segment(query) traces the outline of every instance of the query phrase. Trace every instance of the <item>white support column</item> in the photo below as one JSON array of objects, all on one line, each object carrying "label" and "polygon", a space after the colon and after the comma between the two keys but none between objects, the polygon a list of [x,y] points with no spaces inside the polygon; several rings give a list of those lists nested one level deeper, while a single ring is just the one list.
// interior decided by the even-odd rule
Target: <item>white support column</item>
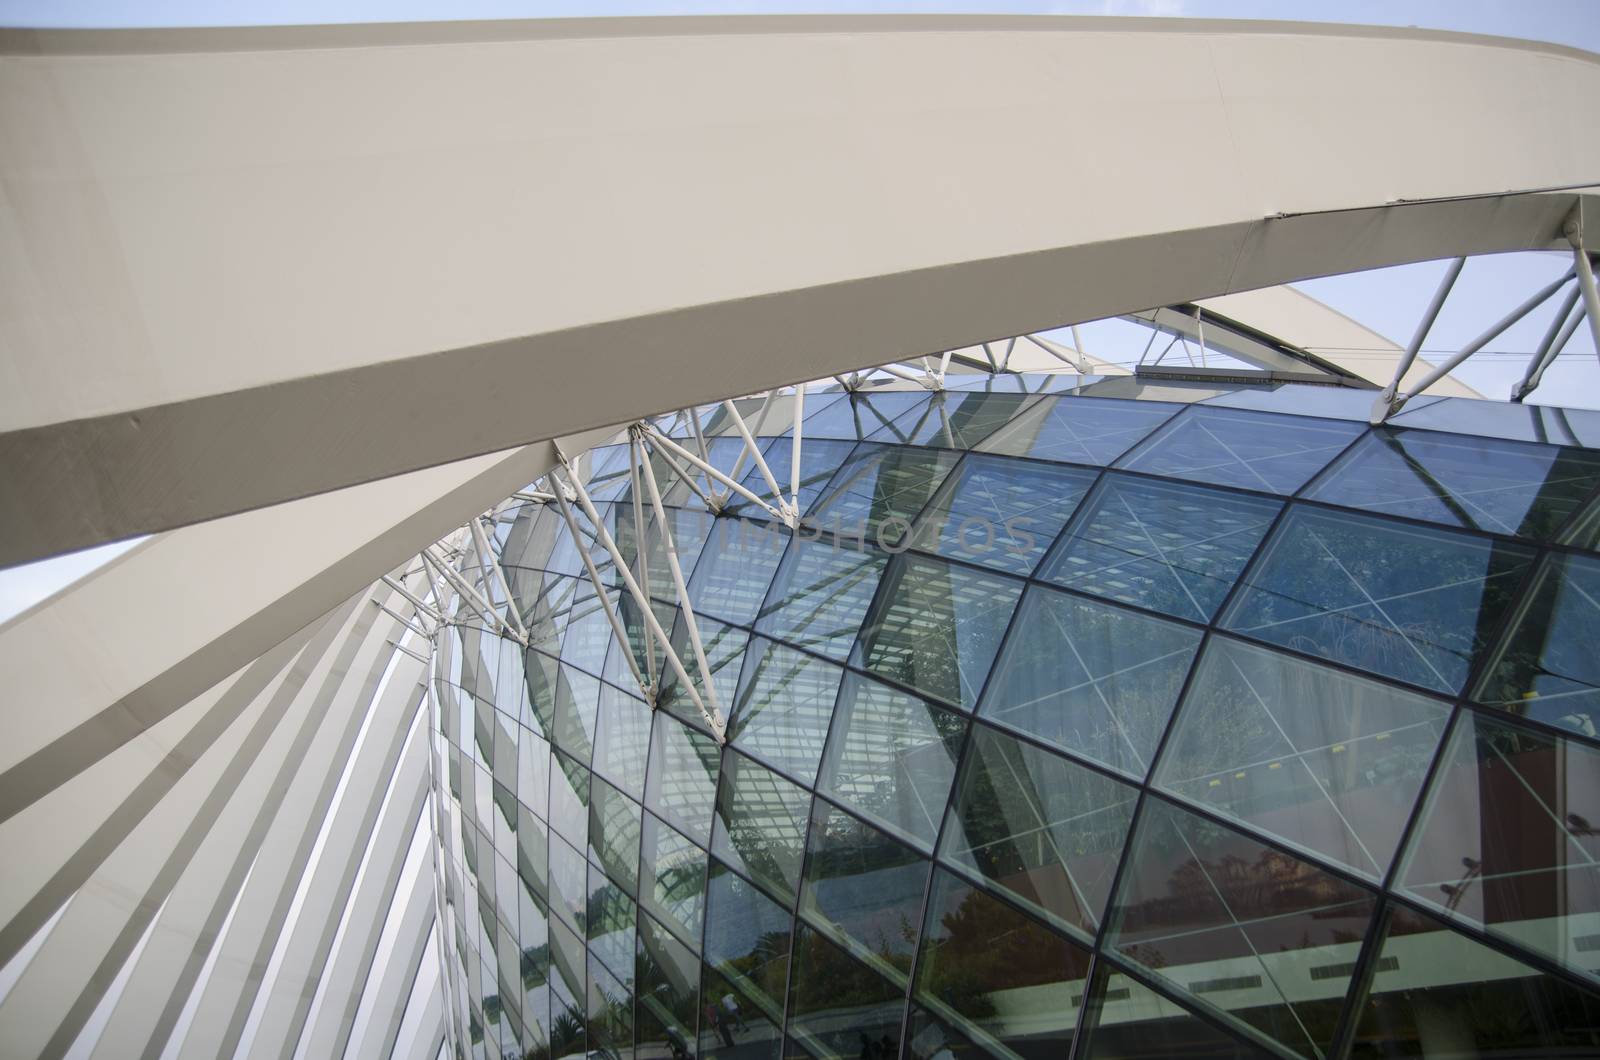
[{"label": "white support column", "polygon": [[[647,539],[639,472],[640,462],[646,458],[637,436],[630,434],[629,443],[631,498],[637,546],[637,555],[640,577],[647,590],[650,585]],[[657,678],[654,639],[646,635],[645,642],[648,688],[653,690],[657,685]],[[685,481],[698,491],[691,479],[686,473],[678,472]],[[635,665],[635,678],[639,676]],[[625,637],[621,642],[626,645]]]},{"label": "white support column", "polygon": [[468,528],[482,567],[485,571],[492,572],[496,584],[505,598],[507,607],[506,619],[517,634],[517,638],[525,647],[528,642],[528,632],[519,613],[505,574],[486,537],[479,516],[468,521]]},{"label": "white support column", "polygon": [[[714,513],[720,512],[725,506],[725,496],[717,492],[710,484],[714,480],[708,473],[706,490],[702,490],[695,480],[695,476],[669,452],[664,449],[657,449],[656,452],[663,457],[689,488]],[[635,489],[639,488],[636,483]]]},{"label": "white support column", "polygon": [[1583,239],[1581,208],[1580,202],[1563,226],[1563,231],[1573,248],[1575,270],[1583,297],[1591,334],[1596,349],[1597,357],[1600,357],[1600,293],[1597,289],[1596,280]]},{"label": "white support column", "polygon": [[1466,260],[1464,256],[1456,259],[1447,270],[1413,334],[1412,339],[1397,365],[1393,379],[1380,393],[1374,403],[1369,419],[1372,425],[1379,425],[1390,415],[1398,410],[1404,399],[1397,396],[1405,375],[1413,364],[1446,299],[1464,266]]},{"label": "white support column", "polygon": [[725,727],[714,687],[713,676],[706,657],[684,577],[676,553],[675,543],[667,523],[667,518],[653,471],[648,465],[643,469],[652,506],[663,533],[664,548],[676,591],[681,604],[685,625],[695,656],[706,697],[710,702],[710,712],[705,716],[708,723],[720,736]]},{"label": "white support column", "polygon": [[803,383],[796,385],[794,393],[791,448],[790,487],[790,505],[794,509],[797,520],[799,513],[799,492],[801,479],[802,433],[804,414],[804,398],[805,388]]},{"label": "white support column", "polygon": [[703,464],[691,453],[646,424],[645,429],[650,444],[665,455],[668,451],[698,466],[724,485],[767,512],[772,518],[787,524],[788,520],[785,513],[756,495],[746,487],[707,464]]},{"label": "white support column", "polygon": [[[612,556],[618,571],[641,610],[648,629],[657,638],[666,659],[686,692],[704,716],[713,721],[692,681],[672,645],[668,634],[663,630],[655,616],[648,597],[642,590],[621,558],[620,553],[598,516],[588,495],[567,463],[566,468],[568,480],[565,484],[553,471],[552,476],[559,489],[570,489],[587,515],[595,525],[602,544]],[[721,727],[713,723],[713,731],[720,743],[724,740]]]},{"label": "white support column", "polygon": [[442,624],[444,620],[441,612],[437,612],[408,590],[400,582],[388,575],[383,575],[381,579],[385,585],[394,591],[414,607],[419,615],[426,617],[429,621],[435,624]]},{"label": "white support column", "polygon": [[492,605],[488,603],[466,579],[452,569],[450,561],[439,556],[432,551],[434,546],[430,546],[420,553],[426,563],[431,564],[436,573],[452,586],[467,606],[482,618],[492,632],[503,634],[518,640],[515,634],[498,615]]},{"label": "white support column", "polygon": [[[1078,325],[1074,324],[1070,327],[1076,358],[1076,368],[1079,374],[1089,374],[1087,355]],[[1037,345],[1038,340],[1034,339]]]},{"label": "white support column", "polygon": [[1381,423],[1389,414],[1402,408],[1407,401],[1425,391],[1554,294],[1560,287],[1573,278],[1574,270],[1570,270],[1540,290],[1489,328],[1451,358],[1431,371],[1410,390],[1397,396],[1385,413],[1380,404],[1373,409],[1374,423]]},{"label": "white support column", "polygon": [[1512,402],[1520,403],[1540,385],[1545,370],[1561,352],[1578,327],[1585,312],[1576,306],[1582,292],[1575,286],[1562,303],[1553,317],[1542,341],[1531,359],[1523,379],[1513,386],[1510,396]]},{"label": "white support column", "polygon": [[[579,551],[587,574],[631,672],[647,702],[654,703],[656,688],[653,670],[648,683],[640,673],[633,657],[625,627],[612,607],[604,584],[588,550],[580,547]],[[566,499],[558,488],[556,494],[561,513],[575,541],[579,540],[579,529]],[[607,534],[604,541],[618,569],[625,572],[626,566]],[[590,507],[586,506],[587,513],[601,534],[606,533]],[[643,606],[648,610],[648,600]],[[569,467],[569,475],[573,474]]]},{"label": "white support column", "polygon": [[[724,400],[723,405],[731,417],[743,440],[747,452],[761,473],[781,512],[787,507],[782,490],[760,450],[758,445],[732,400]],[[792,526],[792,519],[787,514],[784,521]]]},{"label": "white support column", "polygon": [[[756,431],[758,435],[763,428],[770,408],[775,399],[776,389],[770,389],[764,394],[762,403],[756,415],[757,426]],[[730,472],[730,477],[736,480],[740,479],[746,462],[748,458],[748,451],[742,447]],[[724,501],[726,498],[726,491],[724,491]]]}]

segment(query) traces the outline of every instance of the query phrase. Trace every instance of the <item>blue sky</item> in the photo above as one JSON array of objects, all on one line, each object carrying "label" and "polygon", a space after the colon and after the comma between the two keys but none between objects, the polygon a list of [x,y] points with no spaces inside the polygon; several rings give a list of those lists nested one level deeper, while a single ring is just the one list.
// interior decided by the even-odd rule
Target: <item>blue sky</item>
[{"label": "blue sky", "polygon": [[[832,2],[733,0],[522,0],[192,0],[0,0],[0,25],[96,27],[275,24],[640,15],[873,12],[1071,14],[1289,19],[1424,27],[1549,41],[1600,52],[1600,0],[1053,0],[1049,2],[930,0],[907,2]],[[1468,264],[1424,351],[1454,351],[1568,265],[1571,259],[1549,254],[1518,254],[1476,259]],[[1302,283],[1301,288],[1403,345],[1442,274],[1444,263],[1426,263]],[[126,550],[116,545],[0,572],[0,622]],[[1549,321],[1550,309],[1543,309],[1490,345],[1456,374],[1489,397],[1504,398]],[[1586,327],[1578,332],[1533,399],[1600,409],[1600,367]]]}]

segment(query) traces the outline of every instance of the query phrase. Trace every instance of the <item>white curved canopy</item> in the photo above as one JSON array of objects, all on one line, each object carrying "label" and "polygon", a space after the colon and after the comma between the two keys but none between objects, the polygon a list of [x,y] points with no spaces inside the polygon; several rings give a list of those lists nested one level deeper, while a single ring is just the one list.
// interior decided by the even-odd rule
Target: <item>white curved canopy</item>
[{"label": "white curved canopy", "polygon": [[1576,196],[1510,194],[1600,181],[1600,141],[1580,134],[1600,83],[1600,60],[1574,49],[1452,34],[1291,24],[1109,19],[832,17],[624,20],[122,32],[0,33],[0,344],[1,564],[195,521],[693,403],[1008,335],[1313,276],[1433,257],[1551,245]]}]

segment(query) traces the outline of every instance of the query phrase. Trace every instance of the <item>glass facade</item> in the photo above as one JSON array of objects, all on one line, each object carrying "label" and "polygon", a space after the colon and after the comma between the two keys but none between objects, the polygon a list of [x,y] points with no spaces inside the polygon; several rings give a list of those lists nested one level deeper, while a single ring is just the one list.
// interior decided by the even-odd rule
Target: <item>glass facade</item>
[{"label": "glass facade", "polygon": [[[745,496],[709,511],[717,486],[653,457],[668,525],[635,501],[628,444],[597,448],[578,462],[600,519],[675,647],[709,720],[651,641],[614,558],[580,510],[532,501],[504,508],[494,539],[529,648],[458,621],[440,635],[432,685],[446,980],[459,1044],[472,1057],[1309,1057],[1600,1056],[1600,450],[1458,433],[1470,417],[1379,427],[1332,417],[1310,388],[1281,388],[1264,412],[1246,390],[1186,403],[1056,393],[1060,380],[1021,380],[956,391],[809,392],[801,453],[800,526],[782,527]],[[720,408],[698,412],[709,462],[760,498],[772,493]],[[740,408],[787,493],[791,424],[747,401]],[[668,550],[681,562],[688,600],[675,593]],[[692,447],[684,416],[657,422]]]}]

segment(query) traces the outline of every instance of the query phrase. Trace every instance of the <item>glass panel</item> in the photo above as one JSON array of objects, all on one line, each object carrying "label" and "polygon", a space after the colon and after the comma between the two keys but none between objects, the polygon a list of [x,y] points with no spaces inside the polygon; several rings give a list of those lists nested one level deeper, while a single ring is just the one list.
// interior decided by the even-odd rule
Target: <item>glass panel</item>
[{"label": "glass panel", "polygon": [[1101,920],[1133,816],[1136,790],[1068,760],[978,724],[941,844],[939,858],[978,874],[1054,922],[1092,938]]},{"label": "glass panel", "polygon": [[1576,742],[1527,730],[1485,715],[1464,711],[1455,729],[1399,877],[1404,892],[1522,947],[1529,948],[1597,980],[1595,942],[1600,933],[1600,751]]},{"label": "glass panel", "polygon": [[587,865],[583,856],[557,835],[551,834],[549,842],[550,884],[550,908],[576,930],[582,930],[585,923],[587,887]]},{"label": "glass panel", "polygon": [[555,743],[586,766],[592,755],[595,720],[600,684],[598,679],[564,664],[561,669],[556,698]]},{"label": "glass panel", "polygon": [[918,962],[915,995],[928,1008],[998,1055],[1011,1057],[1052,1055],[1065,1056],[1070,1047],[1089,970],[1089,952],[1037,921],[941,870],[936,872],[925,921],[921,954]]},{"label": "glass panel", "polygon": [[769,524],[732,518],[717,521],[689,584],[690,597],[695,611],[735,624],[747,625],[753,622],[783,554],[789,535],[772,529]]},{"label": "glass panel", "polygon": [[1281,506],[1274,501],[1205,488],[1108,473],[1041,570],[1040,577],[1066,587],[1200,622],[1209,622],[1250,559]]},{"label": "glass panel", "polygon": [[824,792],[926,852],[932,849],[966,732],[967,718],[852,673],[845,678],[818,787]]},{"label": "glass panel", "polygon": [[818,800],[815,805],[799,911],[861,958],[896,981],[904,982],[912,962],[928,875],[928,862],[912,849],[851,816]]},{"label": "glass panel", "polygon": [[1023,586],[1020,582],[923,557],[904,555],[893,561],[880,599],[863,630],[852,661],[872,672],[970,711],[976,702]]},{"label": "glass panel", "polygon": [[888,558],[855,540],[837,541],[810,540],[803,537],[795,539],[775,580],[756,624],[756,630],[843,661],[847,658]]},{"label": "glass panel", "polygon": [[1218,484],[1287,495],[1297,491],[1363,431],[1363,425],[1344,421],[1261,413],[1206,406],[1191,406],[1143,443],[1137,450],[1118,461],[1118,466],[1173,478]]},{"label": "glass panel", "polygon": [[892,425],[882,428],[870,437],[877,442],[896,441],[913,444],[956,449],[971,448],[984,440],[997,428],[1008,422],[1031,397],[1031,394],[940,391],[935,393],[927,405],[909,410],[896,419]]},{"label": "glass panel", "polygon": [[645,703],[609,685],[602,685],[598,701],[592,768],[595,773],[625,791],[636,800],[642,800],[650,739],[651,711]]},{"label": "glass panel", "polygon": [[1351,1055],[1355,1057],[1448,1056],[1543,1057],[1600,1055],[1600,997],[1469,939],[1430,917],[1396,904],[1392,910],[1378,955],[1370,993],[1360,1017]]},{"label": "glass panel", "polygon": [[1027,593],[979,712],[980,716],[1029,734],[1123,772],[1144,777],[1202,636],[1197,630],[1138,613],[1032,585]]},{"label": "glass panel", "polygon": [[1209,641],[1154,779],[1167,790],[1380,881],[1391,861],[1448,721],[1449,706],[1436,700],[1218,636]]},{"label": "glass panel", "polygon": [[[852,441],[819,439],[803,433],[801,451],[801,481],[798,510],[803,514],[807,512],[839,467],[848,457],[856,444]],[[764,456],[770,469],[787,497],[790,485],[791,461],[791,441],[787,436],[772,441]],[[776,505],[764,476],[751,460],[746,462],[741,485],[770,504]],[[726,511],[753,518],[766,518],[766,514],[738,493],[729,498]]]},{"label": "glass panel", "polygon": [[583,849],[587,844],[589,771],[582,765],[558,751],[551,757],[555,767],[552,771],[550,821],[553,828],[576,847]]},{"label": "glass panel", "polygon": [[729,742],[808,785],[814,781],[826,738],[842,672],[840,667],[757,637],[751,646],[737,706],[728,730]]},{"label": "glass panel", "polygon": [[597,864],[630,895],[636,893],[641,813],[639,805],[597,776],[592,780],[590,804],[589,857]]},{"label": "glass panel", "polygon": [[1021,575],[1029,575],[1095,480],[1095,473],[1086,470],[991,456],[969,455],[918,522],[913,544],[919,549]]},{"label": "glass panel", "polygon": [[700,965],[698,957],[655,923],[649,916],[640,916],[638,927],[639,943],[637,961],[636,1014],[640,1057],[670,1057],[686,1060],[694,1038],[699,1006],[698,984]]},{"label": "glass panel", "polygon": [[1203,1057],[1207,1060],[1254,1060],[1277,1055],[1237,1040],[1149,988],[1102,962],[1094,977],[1098,1014],[1082,1055],[1093,1060],[1151,1060],[1158,1057]]},{"label": "glass panel", "polygon": [[1562,543],[1592,550],[1600,550],[1600,495],[1588,504],[1586,510],[1574,518],[1573,523],[1559,536]]},{"label": "glass panel", "polygon": [[706,852],[647,812],[644,817],[641,851],[640,903],[691,948],[697,948],[700,942],[704,902],[707,860]]},{"label": "glass panel", "polygon": [[[517,857],[519,877],[540,899],[548,898],[548,834],[544,824],[525,810],[519,812]],[[524,925],[525,935],[528,928]]]},{"label": "glass panel", "polygon": [[632,1026],[633,1000],[630,988],[596,962],[590,960],[588,970],[588,1025],[590,1054],[605,1057],[623,1057],[632,1055],[633,1030]]},{"label": "glass panel", "polygon": [[810,797],[808,792],[740,754],[729,752],[724,754],[723,767],[726,772],[718,797],[712,851],[786,903],[792,903],[800,878]]},{"label": "glass panel", "polygon": [[1108,465],[1182,408],[1176,405],[1097,398],[1060,397],[1042,402],[1022,413],[978,446],[978,451],[1030,457],[1096,466]]},{"label": "glass panel", "polygon": [[789,994],[789,1044],[785,1056],[851,1060],[863,1056],[875,1058],[897,1056],[904,1005],[902,990],[855,959],[811,928],[803,924],[796,927],[795,968]]},{"label": "glass panel", "polygon": [[813,506],[808,521],[817,526],[883,546],[894,546],[909,529],[910,523],[924,507],[958,459],[957,453],[945,450],[862,444],[843,464]]},{"label": "glass panel", "polygon": [[1552,554],[1546,560],[1532,589],[1526,594],[1512,627],[1475,698],[1481,702],[1593,738],[1600,734],[1600,657],[1594,650],[1600,643],[1600,559]]},{"label": "glass panel", "polygon": [[550,1051],[555,1058],[584,1052],[586,1039],[586,1005],[587,983],[585,951],[581,939],[560,921],[551,921],[552,957]]},{"label": "glass panel", "polygon": [[867,437],[913,408],[926,405],[931,397],[926,391],[912,390],[867,394],[853,393],[814,412],[808,412],[802,431],[802,449],[812,439],[842,439],[855,440]]},{"label": "glass panel", "polygon": [[[1323,1056],[1332,1040],[1359,949],[1375,905],[1368,892],[1254,840],[1152,797],[1145,801],[1117,902],[1110,945],[1119,953],[1202,1004],[1252,1027],[1305,1056]],[[1315,969],[1324,969],[1313,992],[1301,988]]]},{"label": "glass panel", "polygon": [[657,713],[646,791],[646,807],[703,844],[708,846],[716,791],[720,752],[716,741]]},{"label": "glass panel", "polygon": [[1226,627],[1261,639],[1443,692],[1456,693],[1511,600],[1533,555],[1527,548],[1472,537],[1457,531],[1430,530],[1349,514],[1297,508],[1287,514],[1224,619]]},{"label": "glass panel", "polygon": [[550,757],[550,746],[545,740],[526,728],[519,730],[517,798],[542,818],[548,818],[548,804]]},{"label": "glass panel", "polygon": [[[749,636],[744,630],[703,617],[697,617],[697,624],[715,692],[715,701],[725,716],[737,698],[738,683]],[[707,724],[691,698],[680,686],[675,673],[658,652],[658,661],[662,691],[658,699],[658,707],[703,731],[708,731]],[[680,614],[670,640],[708,711],[715,705],[705,690],[685,621]]]},{"label": "glass panel", "polygon": [[705,940],[705,963],[736,986],[741,996],[766,1015],[770,1022],[781,1022],[784,991],[789,969],[791,918],[788,910],[778,905],[720,863],[712,861],[708,889]]},{"label": "glass panel", "polygon": [[1504,534],[1550,539],[1600,482],[1600,452],[1445,434],[1431,431],[1376,428],[1365,437],[1306,495],[1329,503]]},{"label": "glass panel", "polygon": [[553,657],[530,649],[525,656],[524,670],[532,716],[522,720],[547,740],[553,735],[556,709],[556,691],[559,680],[559,664]]},{"label": "glass panel", "polygon": [[[700,1055],[707,1060],[726,1057],[730,1060],[778,1060],[782,1056],[781,1005],[774,1008],[758,1005],[729,980],[706,966],[702,966],[702,1003],[700,1007]],[[785,932],[782,944],[787,955],[788,937]]]},{"label": "glass panel", "polygon": [[[592,582],[585,575],[579,582],[562,648],[562,661],[569,666],[575,666],[588,673],[597,674],[602,673],[607,652],[614,634],[599,597],[594,591]],[[609,589],[606,596],[614,609],[619,596],[617,589]],[[602,548],[599,553],[606,555]]]},{"label": "glass panel", "polygon": [[591,864],[589,868],[586,928],[588,945],[592,958],[597,958],[619,977],[631,983],[634,969],[636,909],[634,901],[598,868]]}]

